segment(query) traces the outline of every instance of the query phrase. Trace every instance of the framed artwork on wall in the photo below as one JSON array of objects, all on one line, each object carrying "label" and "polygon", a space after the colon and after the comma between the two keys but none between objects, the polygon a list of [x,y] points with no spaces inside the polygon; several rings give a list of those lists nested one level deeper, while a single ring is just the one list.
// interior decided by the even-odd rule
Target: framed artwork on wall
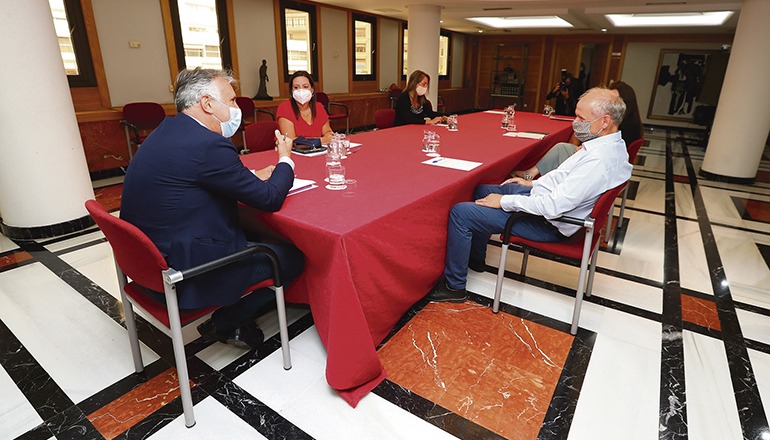
[{"label": "framed artwork on wall", "polygon": [[718,53],[717,51],[691,50],[661,49],[655,83],[652,88],[652,95],[647,115],[648,119],[660,119],[693,122],[693,115],[697,106],[705,104],[699,98],[703,91],[703,81],[710,55]]}]

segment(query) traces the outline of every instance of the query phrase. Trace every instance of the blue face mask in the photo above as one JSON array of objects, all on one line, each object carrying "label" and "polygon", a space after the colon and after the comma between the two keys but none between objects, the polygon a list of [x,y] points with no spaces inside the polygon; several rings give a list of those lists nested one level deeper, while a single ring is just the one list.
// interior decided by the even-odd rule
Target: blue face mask
[{"label": "blue face mask", "polygon": [[212,114],[220,123],[221,130],[224,137],[229,138],[233,136],[241,125],[242,115],[240,108],[235,108],[228,106],[222,102],[217,99],[212,97],[215,101],[225,106],[229,109],[230,113],[230,118],[226,121],[223,122],[212,113]]}]

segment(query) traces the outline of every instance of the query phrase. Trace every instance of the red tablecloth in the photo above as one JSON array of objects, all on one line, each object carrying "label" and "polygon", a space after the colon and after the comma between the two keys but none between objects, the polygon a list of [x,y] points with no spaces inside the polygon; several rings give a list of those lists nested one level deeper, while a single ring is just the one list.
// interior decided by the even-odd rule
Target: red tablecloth
[{"label": "red tablecloth", "polygon": [[[500,183],[518,164],[533,163],[556,142],[567,141],[572,131],[570,122],[551,120],[539,114],[516,112],[517,130],[550,133],[544,140],[504,137],[499,114],[479,113],[460,116],[459,131],[451,132],[443,127],[412,125],[352,135],[350,140],[364,145],[343,161],[348,179],[356,179],[355,190],[331,191],[324,188],[325,158],[293,155],[296,177],[318,181],[319,188],[290,196],[278,213],[263,213],[243,206],[241,213],[244,224],[257,219],[295,244],[307,258],[304,274],[287,290],[287,301],[309,303],[321,339],[327,350],[326,380],[352,407],[387,376],[377,356],[376,345],[383,340],[403,314],[429,291],[443,271],[449,208],[457,202],[470,200],[474,188],[481,183]],[[424,129],[436,131],[441,137],[441,156],[484,163],[470,172],[420,164],[428,158],[420,149]],[[257,169],[275,162],[275,151],[245,155],[242,162],[250,168]]]}]

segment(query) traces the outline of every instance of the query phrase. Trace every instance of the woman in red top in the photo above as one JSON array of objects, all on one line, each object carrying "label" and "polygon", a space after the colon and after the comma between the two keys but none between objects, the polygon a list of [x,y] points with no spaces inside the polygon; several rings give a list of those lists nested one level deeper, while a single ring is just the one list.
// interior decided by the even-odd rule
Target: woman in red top
[{"label": "woman in red top", "polygon": [[314,82],[310,74],[305,71],[296,71],[291,77],[289,82],[291,93],[289,100],[285,101],[278,106],[276,115],[279,128],[288,138],[294,139],[299,136],[303,136],[307,138],[320,138],[322,143],[329,143],[332,139],[333,132],[330,126],[328,115],[322,105],[316,101],[314,90]]}]

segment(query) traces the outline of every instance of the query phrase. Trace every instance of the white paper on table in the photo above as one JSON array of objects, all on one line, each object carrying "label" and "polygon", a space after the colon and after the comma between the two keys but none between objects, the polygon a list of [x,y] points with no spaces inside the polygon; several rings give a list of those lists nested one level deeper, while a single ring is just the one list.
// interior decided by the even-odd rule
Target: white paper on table
[{"label": "white paper on table", "polygon": [[574,117],[562,116],[554,116],[552,115],[548,117],[553,120],[566,121],[572,122],[575,118]]},{"label": "white paper on table", "polygon": [[540,140],[547,136],[547,133],[533,132],[507,132],[503,134],[504,136],[513,137],[526,138]]},{"label": "white paper on table", "polygon": [[504,111],[494,110],[488,110],[483,113],[494,114],[502,115],[506,113]]},{"label": "white paper on table", "polygon": [[466,160],[448,158],[444,157],[435,157],[422,162],[420,162],[424,164],[448,168],[460,170],[465,171],[469,171],[481,165],[481,162],[466,161]]},{"label": "white paper on table", "polygon": [[292,195],[312,189],[317,187],[316,182],[312,180],[296,178],[295,176],[293,184],[291,188],[288,193],[288,195]]},{"label": "white paper on table", "polygon": [[432,124],[436,127],[445,127],[449,126],[445,123],[435,123],[437,124]]},{"label": "white paper on table", "polygon": [[360,143],[350,142],[349,144],[349,148],[353,148],[362,146],[362,144]]}]

